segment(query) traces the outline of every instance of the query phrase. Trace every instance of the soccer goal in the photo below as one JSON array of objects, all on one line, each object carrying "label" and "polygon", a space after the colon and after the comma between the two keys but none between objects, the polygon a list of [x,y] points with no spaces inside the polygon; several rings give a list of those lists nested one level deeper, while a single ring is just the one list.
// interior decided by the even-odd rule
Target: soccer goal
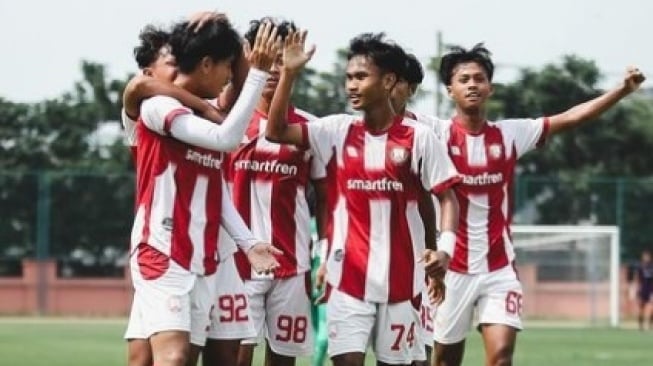
[{"label": "soccer goal", "polygon": [[561,321],[583,325],[610,325],[615,327],[619,325],[620,250],[619,229],[615,226],[527,226],[515,225],[511,227],[516,254],[518,272],[524,288],[524,315],[526,319],[534,319],[548,321]]}]

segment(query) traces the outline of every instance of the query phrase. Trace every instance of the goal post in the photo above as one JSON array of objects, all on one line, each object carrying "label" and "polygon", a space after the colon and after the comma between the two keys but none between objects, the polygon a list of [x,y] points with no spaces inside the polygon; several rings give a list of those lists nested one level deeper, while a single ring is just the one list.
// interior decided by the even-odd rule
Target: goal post
[{"label": "goal post", "polygon": [[618,226],[526,225],[513,225],[511,229],[517,264],[524,287],[526,318],[573,320],[595,324],[609,322],[610,326],[617,327],[620,321],[620,251],[619,230]]}]

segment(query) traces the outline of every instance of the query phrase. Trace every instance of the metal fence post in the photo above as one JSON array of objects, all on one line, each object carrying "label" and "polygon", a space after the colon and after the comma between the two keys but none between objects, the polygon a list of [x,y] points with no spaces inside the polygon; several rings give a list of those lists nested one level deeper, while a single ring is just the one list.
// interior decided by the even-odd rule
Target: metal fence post
[{"label": "metal fence post", "polygon": [[36,243],[35,254],[38,265],[37,302],[39,315],[45,314],[48,308],[47,299],[47,263],[46,261],[49,257],[49,251],[51,205],[50,174],[46,171],[42,171],[38,173],[37,221],[36,226]]}]

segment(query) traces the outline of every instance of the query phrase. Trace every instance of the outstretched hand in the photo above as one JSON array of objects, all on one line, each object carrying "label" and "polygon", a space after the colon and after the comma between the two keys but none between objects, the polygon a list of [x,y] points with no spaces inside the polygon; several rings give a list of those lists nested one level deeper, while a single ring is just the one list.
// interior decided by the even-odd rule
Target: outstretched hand
[{"label": "outstretched hand", "polygon": [[250,66],[265,71],[269,71],[281,47],[281,38],[277,34],[277,27],[269,22],[264,22],[258,29],[253,46],[246,41],[243,47],[243,51],[245,56],[249,62]]},{"label": "outstretched hand", "polygon": [[260,273],[267,274],[271,273],[280,266],[280,265],[274,256],[283,254],[283,252],[270,244],[264,243],[257,243],[247,251],[247,257],[252,267],[256,273]]},{"label": "outstretched hand", "polygon": [[631,66],[627,68],[626,74],[624,78],[624,88],[630,93],[635,92],[646,79],[643,73],[636,67]]},{"label": "outstretched hand", "polygon": [[291,72],[298,72],[312,57],[316,50],[315,45],[311,45],[307,50],[305,46],[307,34],[307,30],[297,30],[299,31],[290,32],[285,39],[283,50],[283,64],[284,70]]}]

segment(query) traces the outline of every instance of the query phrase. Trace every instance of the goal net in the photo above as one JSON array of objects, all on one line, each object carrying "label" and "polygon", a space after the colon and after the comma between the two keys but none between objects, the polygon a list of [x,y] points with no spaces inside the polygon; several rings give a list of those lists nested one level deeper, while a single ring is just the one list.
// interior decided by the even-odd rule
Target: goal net
[{"label": "goal net", "polygon": [[582,325],[619,325],[619,281],[620,277],[619,262],[619,231],[617,226],[529,226],[513,225],[512,231],[517,261],[517,268],[524,291],[524,319],[573,322]]}]

